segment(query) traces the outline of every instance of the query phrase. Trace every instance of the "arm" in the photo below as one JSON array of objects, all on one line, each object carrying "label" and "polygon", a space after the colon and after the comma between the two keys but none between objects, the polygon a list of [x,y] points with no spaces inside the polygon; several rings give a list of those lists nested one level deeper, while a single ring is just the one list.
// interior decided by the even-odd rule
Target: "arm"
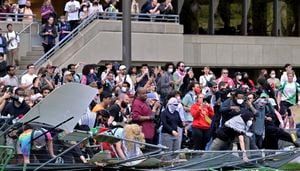
[{"label": "arm", "polygon": [[173,130],[171,126],[167,123],[167,120],[166,111],[165,111],[161,113],[161,120],[163,128],[170,134],[173,134],[173,131],[177,132],[177,130]]},{"label": "arm", "polygon": [[54,158],[56,157],[54,153],[53,142],[52,140],[48,140],[47,143],[48,150],[51,157]]},{"label": "arm", "polygon": [[132,120],[134,121],[141,122],[149,120],[152,120],[152,117],[150,116],[143,116],[141,112],[141,110],[143,106],[139,106],[136,105],[132,106]]},{"label": "arm", "polygon": [[136,78],[137,83],[139,83],[143,78],[146,74],[147,73],[142,73],[142,75],[140,75],[140,76]]},{"label": "arm", "polygon": [[114,117],[112,116],[110,116],[107,122],[108,124],[108,126],[110,126],[114,120]]},{"label": "arm", "polygon": [[119,142],[115,143],[116,149],[116,151],[119,157],[124,160],[126,159],[126,157],[123,151],[122,146],[122,142],[121,141],[117,141]]},{"label": "arm", "polygon": [[240,135],[238,136],[241,149],[243,152],[243,160],[247,162],[249,160],[247,156],[245,147],[244,136],[242,135]]},{"label": "arm", "polygon": [[200,114],[202,111],[199,105],[200,104],[195,103],[197,104],[193,104],[190,109],[190,113],[191,113],[194,119],[196,119],[200,117]]},{"label": "arm", "polygon": [[0,99],[0,112],[1,114],[6,104],[6,99],[10,98],[11,94],[10,96],[10,93],[6,92],[4,94]]}]

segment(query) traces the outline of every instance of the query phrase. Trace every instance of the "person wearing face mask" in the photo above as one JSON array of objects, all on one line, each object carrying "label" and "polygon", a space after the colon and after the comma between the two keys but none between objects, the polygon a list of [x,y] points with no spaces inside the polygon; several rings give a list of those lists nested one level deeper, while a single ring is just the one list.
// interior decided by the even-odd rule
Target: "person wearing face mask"
[{"label": "person wearing face mask", "polygon": [[275,70],[271,70],[270,74],[270,78],[267,79],[267,81],[273,89],[275,93],[276,95],[280,86],[280,81],[277,77],[276,79],[276,74]]},{"label": "person wearing face mask", "polygon": [[80,17],[80,22],[81,22],[89,16],[90,12],[89,13],[89,8],[87,4],[83,4],[81,7],[79,15]]},{"label": "person wearing face mask", "polygon": [[132,103],[132,120],[135,124],[136,123],[142,127],[142,132],[144,133],[146,142],[149,143],[154,144],[153,140],[155,133],[155,125],[154,121],[155,117],[158,113],[160,108],[160,104],[158,101],[153,105],[152,109],[151,109],[149,104],[146,102],[147,98],[147,92],[145,88],[139,87],[136,92],[136,96]]},{"label": "person wearing face mask", "polygon": [[157,91],[160,95],[160,101],[163,103],[161,104],[166,104],[167,99],[166,99],[168,95],[173,89],[173,79],[172,75],[174,71],[174,64],[172,63],[166,63],[165,67],[164,68],[165,70],[161,77],[158,79],[157,84]]},{"label": "person wearing face mask", "polygon": [[242,76],[241,72],[236,72],[235,74],[235,78],[233,80],[235,87],[236,88],[241,88],[243,84],[242,80]]},{"label": "person wearing face mask", "polygon": [[233,97],[226,100],[221,104],[220,111],[222,118],[222,124],[223,124],[228,120],[235,116],[240,115],[242,112],[247,111],[255,112],[253,108],[251,110],[250,106],[247,106],[245,100],[245,93],[241,90],[237,89],[234,94]]},{"label": "person wearing face mask", "polygon": [[[161,133],[162,133],[161,137],[161,141],[162,145],[166,146],[169,148],[168,151],[175,151],[180,149],[178,141],[179,141],[179,138],[178,127],[182,128],[183,126],[181,119],[177,110],[178,106],[178,100],[174,97],[173,97],[169,99],[166,109],[162,112],[160,117],[161,119],[162,125],[162,129]],[[163,159],[168,160],[173,159],[171,158],[175,156],[167,156]]]},{"label": "person wearing face mask", "polygon": [[111,105],[108,110],[110,115],[108,121],[107,120],[107,125],[112,128],[116,128],[123,127],[122,125],[127,121],[127,119],[125,115],[125,113],[129,103],[129,96],[126,94],[122,94],[124,93],[120,94],[119,94],[116,102],[114,103],[116,104]]},{"label": "person wearing face mask", "polygon": [[210,131],[209,131],[211,123],[212,117],[214,116],[214,112],[213,109],[207,102],[203,101],[204,97],[205,97],[204,94],[199,94],[198,97],[197,102],[191,106],[191,110],[190,111],[193,117],[192,130],[194,145],[194,150],[205,150],[205,147],[210,138]]},{"label": "person wearing face mask", "polygon": [[95,70],[95,66],[91,64],[92,65],[85,65],[82,70],[82,73],[81,84],[89,85],[93,83],[98,81],[97,74],[96,76]]},{"label": "person wearing face mask", "polygon": [[[217,130],[217,134],[210,147],[209,150],[215,151],[216,150],[232,150],[232,145],[233,143],[235,138],[238,137],[238,138],[242,152],[243,160],[248,162],[248,158],[246,152],[244,137],[244,135],[248,136],[252,136],[252,134],[253,133],[249,132],[249,129],[252,125],[254,117],[253,113],[249,111],[245,111],[245,112],[232,118],[225,122],[225,124]],[[208,155],[210,154],[205,154]]]}]

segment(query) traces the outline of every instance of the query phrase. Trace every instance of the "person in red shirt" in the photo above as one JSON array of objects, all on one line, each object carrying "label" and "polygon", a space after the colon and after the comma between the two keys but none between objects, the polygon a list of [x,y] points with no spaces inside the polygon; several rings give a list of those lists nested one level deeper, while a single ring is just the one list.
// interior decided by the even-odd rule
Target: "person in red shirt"
[{"label": "person in red shirt", "polygon": [[224,69],[226,68],[222,69],[221,75],[216,81],[218,85],[220,82],[224,82],[228,84],[229,88],[233,88],[235,85],[232,79],[228,76],[229,74],[229,73],[228,69]]},{"label": "person in red shirt", "polygon": [[138,125],[142,126],[142,132],[144,133],[146,142],[149,143],[153,144],[153,140],[155,133],[155,122],[154,124],[155,115],[159,113],[158,112],[160,107],[160,103],[158,102],[155,103],[153,108],[151,109],[149,105],[146,101],[147,97],[147,93],[145,88],[141,87],[137,89],[136,96],[132,104],[132,120],[133,122],[138,124]]},{"label": "person in red shirt", "polygon": [[214,114],[213,108],[205,101],[203,100],[204,98],[204,94],[199,94],[197,100],[197,102],[191,106],[191,110],[190,111],[194,119],[192,123],[192,136],[194,143],[194,149],[197,150],[205,150],[205,147],[210,138],[210,133],[209,129],[210,129],[211,120]]}]

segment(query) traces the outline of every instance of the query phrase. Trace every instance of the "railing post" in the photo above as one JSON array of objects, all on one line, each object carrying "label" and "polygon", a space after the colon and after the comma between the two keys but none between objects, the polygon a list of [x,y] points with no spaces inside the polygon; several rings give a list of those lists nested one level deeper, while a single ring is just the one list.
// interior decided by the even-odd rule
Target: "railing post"
[{"label": "railing post", "polygon": [[127,0],[123,0],[122,3],[122,11],[123,15],[122,28],[122,58],[125,66],[129,67],[131,64],[131,1]]}]

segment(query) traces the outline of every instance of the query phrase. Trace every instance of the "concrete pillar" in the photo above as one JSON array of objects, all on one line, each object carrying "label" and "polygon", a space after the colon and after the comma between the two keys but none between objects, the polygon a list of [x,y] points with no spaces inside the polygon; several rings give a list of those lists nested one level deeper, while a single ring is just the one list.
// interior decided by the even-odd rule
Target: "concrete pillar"
[{"label": "concrete pillar", "polygon": [[126,65],[128,68],[131,64],[131,1],[127,0],[123,0],[122,3],[123,18],[122,23],[122,57],[124,65]]},{"label": "concrete pillar", "polygon": [[247,35],[248,33],[247,34],[247,30],[248,26],[247,28],[248,20],[248,8],[249,10],[248,5],[248,1],[250,0],[243,0],[242,5],[242,24],[241,31],[242,35]]},{"label": "concrete pillar", "polygon": [[272,35],[275,36],[280,36],[281,34],[281,14],[280,10],[281,8],[281,4],[279,0],[273,0],[273,28]]},{"label": "concrete pillar", "polygon": [[208,31],[210,35],[214,35],[215,33],[215,28],[214,24],[215,22],[214,18],[215,14],[215,10],[214,6],[215,4],[215,0],[210,0],[209,3],[209,19],[208,24],[209,22],[208,28],[209,26]]}]

